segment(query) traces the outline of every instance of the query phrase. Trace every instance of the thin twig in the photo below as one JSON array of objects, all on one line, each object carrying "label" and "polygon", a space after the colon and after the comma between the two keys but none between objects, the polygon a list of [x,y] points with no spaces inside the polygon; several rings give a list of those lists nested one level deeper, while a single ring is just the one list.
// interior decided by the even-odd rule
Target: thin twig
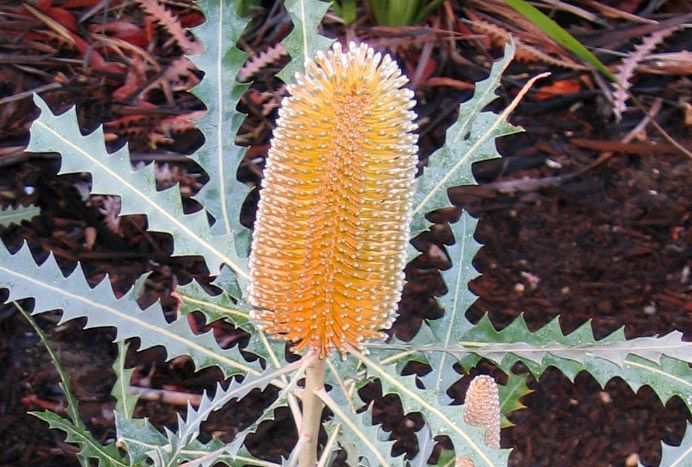
[{"label": "thin twig", "polygon": [[0,105],[3,105],[12,102],[24,99],[30,97],[35,93],[40,93],[60,88],[63,86],[59,83],[49,83],[30,90],[25,91],[9,96],[0,99]]},{"label": "thin twig", "polygon": [[165,404],[177,406],[187,406],[189,404],[194,407],[198,407],[201,402],[202,395],[186,393],[183,392],[161,389],[147,388],[134,386],[130,386],[129,390],[132,395],[136,395],[143,400],[161,402]]}]

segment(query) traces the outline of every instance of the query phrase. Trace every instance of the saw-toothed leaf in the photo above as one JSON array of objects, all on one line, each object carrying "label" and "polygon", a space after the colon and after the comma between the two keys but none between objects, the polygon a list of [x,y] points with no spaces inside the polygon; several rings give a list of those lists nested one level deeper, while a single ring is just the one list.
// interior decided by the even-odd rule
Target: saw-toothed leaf
[{"label": "saw-toothed leaf", "polygon": [[[692,358],[692,343],[683,341],[681,332],[673,332],[661,337],[645,337],[626,340],[623,328],[600,340],[595,340],[591,326],[588,322],[570,334],[564,336],[556,319],[532,333],[521,316],[501,332],[495,329],[486,315],[475,327],[459,338],[461,344],[459,349],[446,349],[459,355],[469,352],[496,362],[507,373],[518,360],[524,362],[536,378],[552,365],[560,370],[572,381],[579,372],[586,370],[603,386],[613,377],[621,377],[635,391],[642,385],[649,385],[664,403],[674,395],[679,395],[688,406],[692,408],[692,378],[688,365]],[[472,362],[465,358],[465,366]]]},{"label": "saw-toothed leaf", "polygon": [[121,456],[117,448],[113,445],[104,446],[97,442],[92,436],[84,427],[76,425],[71,421],[56,414],[50,411],[30,412],[30,414],[46,422],[53,429],[58,429],[66,433],[66,441],[72,443],[79,445],[81,448],[80,454],[88,458],[96,459],[99,467],[126,467],[129,465]]},{"label": "saw-toothed leaf", "polygon": [[248,310],[242,307],[237,305],[237,301],[232,298],[225,290],[217,295],[210,295],[197,281],[193,281],[177,288],[175,293],[179,301],[181,314],[187,314],[195,311],[199,311],[204,315],[207,322],[212,322],[220,319],[224,319],[239,327],[252,329],[252,326],[248,325],[249,319]]},{"label": "saw-toothed leaf", "polygon": [[192,91],[207,106],[207,113],[194,123],[203,133],[206,142],[192,156],[208,174],[209,180],[194,197],[217,219],[211,230],[217,235],[233,234],[238,254],[246,256],[250,242],[250,231],[240,223],[240,210],[251,188],[237,180],[237,170],[247,150],[235,144],[235,137],[245,117],[236,108],[241,97],[250,85],[239,83],[235,80],[248,55],[235,46],[248,22],[235,13],[239,5],[221,0],[202,0],[197,4],[205,17],[205,22],[192,30],[206,50],[201,54],[190,56],[191,61],[206,75]]},{"label": "saw-toothed leaf", "polygon": [[[628,355],[637,355],[653,362],[658,363],[661,356],[665,355],[687,361],[692,363],[692,342],[683,342],[682,333],[675,331],[660,337],[643,337],[626,340],[623,327],[599,340],[595,339],[590,322],[585,323],[574,331],[566,335],[562,333],[558,317],[534,332],[529,330],[522,314],[501,331],[496,331],[486,314],[477,325],[458,337],[458,342],[468,351],[470,347],[474,347],[473,352],[494,361],[502,359],[506,353],[510,352],[520,357],[525,361],[540,362],[548,353],[556,357],[581,362],[586,357],[595,356],[620,365]],[[453,352],[461,349],[447,348],[445,350]]]},{"label": "saw-toothed leaf", "polygon": [[503,385],[498,385],[500,404],[500,410],[502,419],[501,424],[502,429],[513,425],[506,416],[510,413],[527,407],[521,402],[521,398],[533,392],[533,390],[529,389],[526,383],[527,378],[527,374],[515,374],[509,371],[507,384]]},{"label": "saw-toothed leaf", "polygon": [[464,212],[458,222],[450,224],[456,243],[447,249],[453,267],[441,272],[447,288],[447,293],[438,299],[438,303],[445,311],[441,318],[426,322],[432,333],[418,333],[410,344],[415,347],[424,343],[423,335],[427,337],[428,343],[433,342],[443,350],[427,357],[432,371],[423,377],[426,387],[440,392],[445,402],[449,402],[450,398],[446,394],[445,390],[459,378],[459,374],[452,367],[458,360],[444,350],[457,342],[457,338],[473,326],[465,317],[465,312],[473,303],[476,297],[468,288],[468,282],[479,275],[471,263],[480,246],[473,238],[477,220]]},{"label": "saw-toothed leaf", "polygon": [[140,395],[130,393],[130,383],[134,369],[125,369],[125,360],[129,344],[122,341],[118,343],[118,354],[113,365],[113,369],[116,376],[116,380],[111,392],[116,401],[115,410],[121,413],[124,418],[128,419],[132,418],[133,412]]},{"label": "saw-toothed leaf", "polygon": [[318,0],[285,0],[284,5],[294,25],[293,29],[281,43],[285,50],[290,55],[291,60],[276,76],[286,83],[293,82],[295,73],[304,71],[304,62],[310,57],[314,57],[317,51],[326,50],[333,41],[318,33],[318,28],[326,12],[330,6],[330,2],[325,2]]},{"label": "saw-toothed leaf", "polygon": [[185,449],[181,450],[180,461],[185,462],[191,467],[209,467],[221,465],[226,465],[232,467],[246,467],[250,466],[271,467],[279,467],[279,464],[277,464],[256,458],[245,449],[241,449],[239,453],[234,456],[227,454],[228,446],[216,438],[206,444],[196,441],[187,446]]},{"label": "saw-toothed leaf", "polygon": [[189,444],[186,448],[181,450],[179,458],[181,463],[191,462],[190,466],[194,467],[198,466],[203,467],[207,467],[222,465],[235,465],[232,457],[226,454],[226,448],[224,443],[218,439],[213,439],[206,444],[199,441],[195,441]]},{"label": "saw-toothed leaf", "polygon": [[240,383],[233,381],[225,389],[218,383],[213,397],[204,394],[198,407],[194,408],[188,404],[186,415],[184,419],[178,416],[178,428],[176,432],[166,430],[167,442],[157,448],[157,458],[164,460],[164,465],[172,467],[179,465],[181,451],[198,438],[201,424],[215,411],[220,409],[232,400],[239,400],[246,396],[249,392],[255,389],[263,390],[276,379],[299,368],[300,361],[291,365],[287,365],[277,370],[266,371],[259,376],[249,375]]},{"label": "saw-toothed leaf", "polygon": [[431,456],[436,443],[429,428],[425,424],[416,434],[418,446],[418,451],[415,457],[409,461],[410,467],[428,467],[428,460]]},{"label": "saw-toothed leaf", "polygon": [[129,419],[124,417],[120,412],[115,411],[115,423],[118,442],[125,446],[130,462],[130,466],[141,465],[148,458],[156,452],[157,448],[166,443],[166,438],[146,419]]},{"label": "saw-toothed leaf", "polygon": [[0,211],[0,227],[8,227],[13,224],[19,225],[22,221],[28,221],[40,214],[40,208],[36,206],[19,206],[16,208],[9,207]]},{"label": "saw-toothed leaf", "polygon": [[[263,410],[263,414],[257,418],[248,426],[243,430],[237,433],[234,440],[226,448],[226,452],[233,457],[237,456],[241,450],[246,437],[251,434],[255,433],[261,423],[267,421],[274,420],[276,410],[293,403],[293,408],[297,411],[297,403],[294,398],[291,402],[294,397],[293,392],[296,388],[298,382],[304,375],[305,363],[301,363],[301,368],[293,374],[289,382],[284,376],[282,380],[287,384],[280,390],[273,402]],[[295,362],[292,366],[296,366]]]},{"label": "saw-toothed leaf", "polygon": [[425,219],[425,213],[451,205],[446,192],[451,187],[476,184],[472,172],[472,163],[482,160],[500,157],[495,146],[495,138],[517,133],[520,129],[507,123],[502,115],[483,110],[486,106],[497,98],[496,91],[500,83],[501,75],[508,66],[514,56],[514,44],[508,44],[505,49],[505,54],[503,59],[493,64],[488,78],[477,83],[473,97],[460,105],[459,116],[456,122],[447,130],[445,144],[431,155],[423,173],[419,178],[417,189],[413,204],[413,218],[411,226],[411,237],[415,237],[431,224]]},{"label": "saw-toothed leaf", "polygon": [[380,379],[383,395],[394,394],[399,397],[405,414],[420,412],[434,436],[447,435],[453,443],[456,457],[461,458],[468,458],[474,461],[476,466],[494,467],[500,465],[506,465],[511,450],[505,449],[495,449],[487,447],[484,442],[485,428],[472,426],[464,422],[463,406],[443,406],[439,404],[439,395],[437,391],[418,388],[415,375],[403,376],[397,372],[395,365],[383,365],[371,360],[358,352],[353,351],[353,355],[367,367],[369,376]]},{"label": "saw-toothed leaf", "polygon": [[[662,457],[659,465],[662,467],[687,467],[692,465],[692,424],[687,423],[685,434],[679,446],[673,446],[662,443]],[[639,467],[645,467],[640,462]]]},{"label": "saw-toothed leaf", "polygon": [[176,295],[180,301],[182,315],[197,311],[201,312],[209,323],[221,319],[225,319],[246,331],[250,334],[250,339],[244,351],[252,353],[270,362],[275,368],[279,368],[284,363],[285,344],[268,339],[265,334],[257,330],[251,322],[248,314],[249,310],[244,301],[241,305],[232,299],[225,289],[218,295],[209,295],[196,281],[187,284],[176,289]]},{"label": "saw-toothed leaf", "polygon": [[327,397],[322,400],[334,414],[334,418],[329,424],[332,430],[338,429],[340,433],[338,439],[339,443],[349,456],[349,465],[366,465],[371,467],[380,466],[392,466],[403,465],[403,456],[392,457],[391,452],[394,441],[387,440],[388,436],[379,425],[373,425],[371,419],[372,406],[361,413],[353,413],[346,407],[342,407]]},{"label": "saw-toothed leaf", "polygon": [[242,279],[247,278],[246,261],[238,257],[230,235],[212,236],[205,211],[184,215],[180,192],[177,186],[160,191],[156,190],[154,166],[150,165],[133,172],[128,151],[125,146],[112,154],[107,153],[101,128],[85,136],[80,132],[74,107],[60,115],[55,115],[41,98],[35,95],[34,101],[41,111],[40,117],[32,123],[30,143],[27,150],[33,152],[58,152],[61,156],[61,166],[59,174],[90,172],[92,179],[92,193],[121,196],[121,215],[136,214],[146,214],[148,221],[148,230],[167,233],[173,237],[174,248],[173,256],[198,255],[204,258],[211,273],[217,274],[222,264],[227,264]]},{"label": "saw-toothed leaf", "polygon": [[40,266],[36,265],[27,246],[12,256],[0,242],[0,287],[9,289],[9,301],[33,297],[35,301],[34,314],[56,309],[63,309],[63,321],[83,317],[87,317],[87,327],[116,327],[118,342],[135,336],[141,340],[140,349],[161,345],[165,348],[169,359],[188,354],[198,369],[217,365],[226,375],[241,374],[260,374],[258,362],[250,363],[244,360],[237,348],[221,350],[211,334],[194,335],[190,329],[185,318],[169,323],[165,320],[161,306],[157,303],[144,310],[138,307],[134,288],[119,299],[115,297],[109,279],[103,279],[94,289],[89,286],[79,267],[67,277],[63,276],[52,255]]},{"label": "saw-toothed leaf", "polygon": [[[658,395],[663,402],[676,395],[680,396],[688,406],[692,406],[692,378],[688,365],[692,358],[692,343],[681,341],[682,334],[677,331],[661,337],[646,337],[626,340],[623,328],[600,340],[594,338],[591,326],[588,322],[570,334],[564,336],[556,319],[534,332],[529,331],[522,315],[515,319],[513,323],[501,331],[495,329],[486,315],[464,335],[458,337],[457,345],[445,347],[445,351],[456,356],[465,369],[471,368],[482,358],[486,358],[498,364],[500,368],[509,373],[517,361],[523,362],[535,377],[539,377],[546,369],[552,366],[561,370],[572,381],[579,372],[586,370],[603,386],[613,377],[622,377],[634,391],[642,385],[649,385]],[[392,361],[398,359],[409,360],[420,354],[434,353],[443,349],[433,344],[411,348],[399,344],[373,344],[369,348]]]}]

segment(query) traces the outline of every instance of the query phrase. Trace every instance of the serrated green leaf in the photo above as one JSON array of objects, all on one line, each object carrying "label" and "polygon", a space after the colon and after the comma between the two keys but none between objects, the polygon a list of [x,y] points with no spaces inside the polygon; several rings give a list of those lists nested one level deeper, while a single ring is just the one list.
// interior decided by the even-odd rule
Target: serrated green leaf
[{"label": "serrated green leaf", "polygon": [[656,363],[665,355],[687,361],[692,363],[692,343],[682,341],[682,333],[675,331],[660,337],[643,337],[626,340],[623,327],[600,340],[595,339],[590,322],[585,323],[570,334],[563,335],[558,317],[534,332],[530,331],[522,315],[515,319],[511,324],[501,331],[496,331],[486,314],[477,325],[458,337],[461,344],[466,349],[448,347],[440,350],[463,353],[472,348],[474,353],[494,361],[499,361],[509,352],[521,357],[523,361],[540,362],[548,355],[581,363],[586,357],[597,357],[622,366],[627,355],[636,355]]},{"label": "serrated green leaf", "polygon": [[264,460],[258,459],[251,454],[244,448],[235,456],[226,455],[227,447],[220,440],[216,439],[206,444],[201,443],[197,441],[192,443],[185,449],[181,451],[180,460],[187,462],[188,467],[197,467],[195,466],[209,467],[216,466],[220,464],[227,465],[231,467],[245,467],[249,466],[268,467],[280,467],[281,464],[278,464]]},{"label": "serrated green leaf", "polygon": [[[664,404],[673,396],[679,396],[688,407],[692,410],[692,376],[688,363],[676,359],[662,356],[659,365],[635,355],[631,355],[624,359],[623,366],[621,367],[611,362],[591,357],[585,359],[583,366],[575,363],[562,361],[552,362],[553,358],[549,356],[544,359],[544,363],[557,367],[573,381],[577,373],[585,369],[603,388],[613,377],[620,377],[636,392],[643,384],[651,387]],[[527,366],[533,372],[535,367],[527,362]]]},{"label": "serrated green leaf", "polygon": [[[356,359],[343,359],[333,355],[326,362],[325,384],[332,387],[331,391],[322,397],[327,398],[328,407],[335,406],[347,419],[342,421],[337,415],[325,425],[334,445],[339,444],[346,453],[349,465],[400,465],[404,460],[398,456],[391,457],[392,442],[388,440],[388,436],[376,426],[372,426],[371,417],[362,417],[357,412],[358,401],[354,400],[359,380],[362,385],[368,381],[363,378],[363,365]],[[361,441],[364,437],[368,439],[367,445]],[[365,411],[370,412],[371,406]],[[330,448],[335,450],[335,445]]]},{"label": "serrated green leaf", "polygon": [[166,443],[166,438],[146,419],[130,419],[123,417],[117,410],[115,413],[115,423],[118,442],[123,444],[127,451],[130,461],[130,465],[140,465],[155,452],[158,446]]},{"label": "serrated green leaf", "polygon": [[501,424],[501,428],[506,428],[514,425],[506,418],[509,413],[526,408],[526,406],[521,402],[521,398],[533,392],[533,390],[529,389],[526,383],[527,379],[527,375],[523,374],[517,375],[509,371],[507,384],[503,385],[498,385],[498,389],[500,402]]},{"label": "serrated green leaf", "polygon": [[[173,467],[179,464],[181,451],[197,439],[201,425],[213,412],[220,409],[232,400],[239,400],[246,396],[249,392],[255,389],[263,390],[278,378],[294,371],[301,365],[300,361],[276,370],[266,371],[259,376],[249,375],[240,383],[233,381],[225,389],[218,383],[214,396],[210,398],[205,392],[202,397],[199,406],[195,408],[188,404],[186,416],[184,420],[178,416],[178,428],[176,432],[167,431],[167,442],[163,445],[158,447],[156,458],[161,459],[166,467]],[[227,452],[229,448],[225,447],[222,452]]]},{"label": "serrated green leaf", "polygon": [[[268,407],[264,409],[263,414],[257,418],[248,426],[243,430],[236,434],[235,439],[226,448],[226,452],[233,457],[238,455],[247,436],[255,432],[258,428],[260,424],[266,421],[274,420],[276,410],[287,405],[292,405],[291,409],[293,410],[295,415],[300,414],[297,404],[291,399],[295,397],[293,394],[297,386],[298,380],[304,377],[307,362],[304,357],[303,360],[292,364],[293,367],[300,366],[293,374],[290,381],[282,379],[286,384],[280,391],[275,399]],[[296,427],[297,431],[300,428]],[[295,419],[293,420],[298,423]]]},{"label": "serrated green leaf", "polygon": [[353,355],[367,367],[370,376],[378,378],[382,385],[383,395],[396,394],[400,399],[405,413],[420,412],[425,420],[434,436],[447,435],[453,443],[456,457],[470,458],[475,462],[477,467],[484,466],[490,467],[507,464],[510,450],[494,449],[484,445],[484,428],[472,426],[464,422],[463,406],[443,406],[439,404],[439,395],[437,391],[417,388],[415,375],[401,376],[394,365],[381,365],[356,351],[352,351]]},{"label": "serrated green leaf", "polygon": [[[349,465],[390,466],[403,465],[403,455],[392,457],[391,452],[394,442],[387,439],[388,435],[382,431],[380,425],[373,425],[371,419],[372,406],[361,413],[354,413],[337,404],[328,397],[322,397],[323,402],[334,413],[334,420],[329,423],[332,430],[339,430],[340,435],[338,438],[339,444],[349,453]],[[363,464],[364,460],[368,464]]]},{"label": "serrated green leaf", "polygon": [[192,92],[208,107],[206,114],[195,123],[205,136],[205,143],[192,156],[209,175],[209,180],[194,197],[217,219],[211,230],[217,235],[233,235],[237,252],[240,256],[247,256],[251,238],[249,229],[240,223],[240,210],[251,188],[237,180],[237,171],[247,149],[235,144],[235,137],[245,117],[236,107],[250,85],[238,83],[236,78],[248,56],[236,46],[248,22],[235,13],[238,5],[222,0],[201,0],[198,5],[206,21],[192,31],[205,48],[204,54],[189,56],[195,65],[206,74]]},{"label": "serrated green leaf", "polygon": [[116,380],[110,394],[116,399],[115,410],[122,414],[124,418],[131,419],[136,405],[140,395],[130,393],[130,382],[135,369],[125,369],[125,360],[129,344],[122,341],[118,343],[118,354],[113,365],[113,369],[116,376]]},{"label": "serrated green leaf", "polygon": [[61,156],[61,166],[59,174],[89,172],[92,177],[92,193],[121,196],[121,215],[136,214],[147,214],[149,231],[163,232],[172,235],[174,243],[173,256],[190,255],[199,255],[204,258],[211,273],[217,274],[222,264],[227,264],[243,280],[248,279],[246,260],[239,258],[233,245],[233,237],[229,235],[212,236],[205,211],[184,215],[179,189],[175,186],[161,191],[156,190],[153,164],[133,172],[126,146],[112,154],[107,153],[101,128],[83,137],[80,131],[74,107],[60,115],[53,114],[47,105],[39,96],[35,94],[34,101],[41,111],[40,117],[32,123],[30,143],[27,150],[33,152],[58,152]]},{"label": "serrated green leaf", "polygon": [[239,327],[253,329],[248,324],[250,320],[247,309],[240,306],[237,303],[227,292],[223,291],[217,295],[210,295],[197,281],[193,281],[185,285],[179,286],[176,290],[176,295],[180,302],[180,310],[183,315],[196,311],[201,311],[208,323],[221,319],[224,319]]},{"label": "serrated green leaf", "polygon": [[[659,465],[662,467],[684,467],[692,465],[692,424],[687,423],[685,434],[679,446],[674,446],[668,445],[662,442],[662,457]],[[639,463],[639,467],[644,467],[643,464]]]},{"label": "serrated green leaf", "polygon": [[493,64],[488,78],[477,83],[473,97],[460,105],[458,120],[447,130],[445,144],[431,155],[427,166],[419,179],[413,203],[413,215],[410,233],[412,239],[427,228],[430,224],[425,218],[425,214],[431,211],[451,205],[446,193],[449,188],[456,186],[476,184],[471,168],[473,163],[482,160],[500,157],[495,146],[495,138],[517,133],[520,129],[507,123],[504,115],[499,115],[489,111],[482,111],[486,106],[497,98],[496,90],[499,86],[501,77],[514,56],[514,44],[508,44],[505,48],[505,54],[503,59]]},{"label": "serrated green leaf", "polygon": [[289,34],[281,43],[292,59],[276,76],[286,83],[294,81],[295,72],[304,72],[304,63],[310,57],[314,57],[318,51],[326,50],[334,41],[318,34],[318,28],[331,3],[317,0],[285,0],[284,4],[294,26],[293,30]]},{"label": "serrated green leaf", "polygon": [[232,465],[234,459],[225,454],[225,446],[218,440],[213,440],[206,444],[196,441],[189,446],[189,448],[181,451],[179,457],[180,465],[184,465],[187,467],[198,467],[196,466],[206,467],[217,466],[221,464],[226,465]]},{"label": "serrated green leaf", "polygon": [[455,244],[447,248],[452,264],[451,268],[442,272],[443,279],[448,289],[447,293],[438,299],[438,303],[445,311],[441,318],[426,322],[433,334],[418,333],[411,343],[414,347],[423,344],[423,336],[427,336],[426,343],[434,343],[442,348],[441,352],[429,355],[428,362],[433,370],[422,378],[427,387],[439,392],[445,403],[451,402],[445,390],[459,378],[459,374],[452,367],[458,360],[443,350],[455,344],[457,338],[473,326],[465,317],[465,311],[475,302],[476,297],[468,288],[468,282],[477,277],[478,273],[471,263],[480,246],[473,238],[477,222],[474,218],[464,212],[458,222],[450,224],[455,240]]},{"label": "serrated green leaf", "polygon": [[418,451],[415,457],[410,460],[410,467],[428,467],[428,460],[431,456],[436,443],[429,428],[424,425],[416,434],[418,446]]},{"label": "serrated green leaf", "polygon": [[210,295],[195,281],[177,288],[176,294],[180,300],[182,314],[185,315],[194,311],[200,311],[209,323],[220,319],[225,319],[246,331],[250,334],[250,340],[244,350],[270,362],[276,368],[280,368],[285,360],[285,343],[268,339],[264,333],[256,329],[250,320],[249,313],[249,305],[245,302],[237,303],[225,290],[217,295]]},{"label": "serrated green leaf", "polygon": [[[194,408],[188,404],[185,418],[178,416],[178,427],[174,433],[166,427],[166,435],[161,434],[146,420],[128,419],[116,411],[116,425],[119,441],[127,446],[132,464],[144,462],[148,458],[157,466],[173,467],[184,462],[191,462],[197,465],[209,465],[222,460],[227,463],[234,459],[240,446],[228,445],[217,443],[202,444],[197,440],[201,424],[215,411],[220,409],[232,400],[239,400],[255,389],[263,390],[270,384],[276,384],[278,378],[294,371],[300,366],[301,361],[276,370],[266,371],[258,376],[249,375],[241,382],[231,381],[227,388],[217,385],[214,395],[210,397],[205,392],[198,407]],[[242,435],[240,442],[244,439]]]},{"label": "serrated green leaf", "polygon": [[[692,360],[692,343],[681,341],[682,333],[674,332],[662,337],[649,337],[626,340],[623,328],[600,340],[595,340],[591,326],[588,322],[570,334],[563,336],[557,318],[533,333],[529,329],[521,315],[503,331],[497,331],[485,315],[479,323],[459,338],[458,347],[448,346],[445,351],[456,356],[465,368],[472,366],[482,357],[493,361],[504,371],[508,373],[517,361],[523,362],[536,378],[551,366],[558,368],[572,381],[580,371],[587,371],[603,386],[613,377],[622,377],[634,391],[642,385],[649,385],[664,402],[677,394],[688,406],[692,408],[692,375],[687,364]],[[367,344],[378,355],[382,355],[389,361],[400,359],[412,359],[417,354],[442,351],[434,345],[411,348],[401,344]],[[392,353],[396,349],[399,353]]]},{"label": "serrated green leaf", "polygon": [[84,317],[88,319],[87,327],[107,326],[116,328],[118,341],[138,336],[141,350],[158,345],[164,346],[169,359],[188,354],[198,369],[216,365],[227,375],[250,373],[259,376],[258,362],[251,363],[244,360],[237,348],[221,349],[210,333],[197,335],[193,334],[184,318],[170,323],[165,320],[161,306],[157,303],[142,311],[137,304],[135,289],[131,290],[118,300],[115,296],[108,279],[105,279],[92,289],[82,274],[74,272],[67,277],[63,276],[52,255],[40,266],[36,265],[27,246],[12,256],[0,243],[0,288],[10,289],[9,301],[32,297],[35,301],[34,314],[56,309],[63,309],[63,321]]},{"label": "serrated green leaf", "polygon": [[0,227],[8,227],[13,224],[19,225],[22,221],[28,221],[40,214],[40,208],[37,206],[30,205],[32,206],[18,206],[17,208],[9,207],[3,210],[0,210]]},{"label": "serrated green leaf", "polygon": [[80,454],[89,458],[97,459],[99,467],[127,467],[128,465],[122,457],[114,445],[103,446],[95,440],[89,432],[84,427],[75,425],[73,422],[50,411],[44,411],[40,412],[28,412],[47,423],[51,429],[58,429],[66,433],[66,441],[77,444],[82,448]]}]

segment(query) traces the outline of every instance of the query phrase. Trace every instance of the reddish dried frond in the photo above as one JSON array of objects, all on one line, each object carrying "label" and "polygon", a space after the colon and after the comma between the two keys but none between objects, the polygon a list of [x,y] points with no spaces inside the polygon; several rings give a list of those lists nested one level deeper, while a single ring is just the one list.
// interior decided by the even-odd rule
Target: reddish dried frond
[{"label": "reddish dried frond", "polygon": [[394,319],[403,283],[417,155],[412,93],[402,87],[407,81],[390,57],[381,55],[365,45],[351,44],[346,53],[336,43],[331,50],[306,63],[306,75],[297,75],[297,84],[287,87],[290,94],[283,102],[265,170],[250,259],[251,274],[250,301],[258,309],[252,314],[261,329],[279,339],[294,342],[294,352],[312,348],[323,357],[336,349],[345,354],[349,346],[361,349],[363,341],[386,338],[380,330],[389,328]]}]

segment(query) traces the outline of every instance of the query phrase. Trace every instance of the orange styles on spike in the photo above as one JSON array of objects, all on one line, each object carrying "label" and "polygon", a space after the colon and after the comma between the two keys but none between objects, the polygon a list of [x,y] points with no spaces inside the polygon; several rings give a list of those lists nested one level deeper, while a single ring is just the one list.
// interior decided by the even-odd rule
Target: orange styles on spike
[{"label": "orange styles on spike", "polygon": [[349,346],[360,349],[363,341],[386,338],[381,330],[389,328],[394,320],[403,285],[417,155],[412,93],[403,87],[408,81],[388,55],[380,55],[367,46],[351,44],[345,52],[337,42],[331,50],[306,63],[306,72],[287,88],[290,94],[282,103],[264,174],[250,259],[251,276],[250,301],[256,307],[252,315],[261,329],[276,338],[292,342],[296,352],[311,348],[323,357],[336,350],[346,355]]}]

